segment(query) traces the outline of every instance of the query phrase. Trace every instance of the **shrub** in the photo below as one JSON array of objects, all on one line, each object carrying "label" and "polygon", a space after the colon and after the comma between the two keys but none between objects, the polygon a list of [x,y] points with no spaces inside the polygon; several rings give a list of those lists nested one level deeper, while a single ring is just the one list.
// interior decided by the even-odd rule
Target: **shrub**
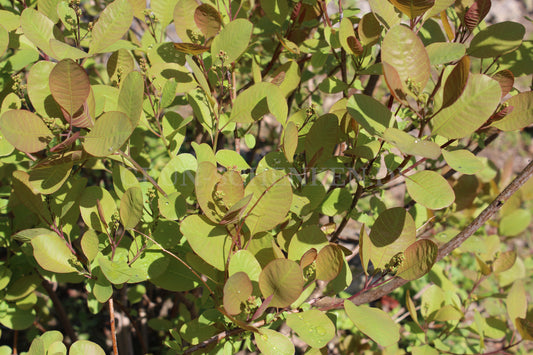
[{"label": "shrub", "polygon": [[[0,141],[2,192],[0,288],[0,310],[4,341],[15,348],[0,347],[3,355],[24,347],[32,354],[70,354],[103,354],[108,346],[116,353],[233,353],[245,349],[270,354],[293,354],[296,348],[309,354],[328,353],[328,347],[344,353],[385,350],[389,353],[466,353],[528,348],[522,341],[533,339],[533,319],[527,304],[532,266],[531,238],[525,234],[531,219],[533,183],[524,185],[533,172],[531,162],[511,182],[509,169],[500,172],[490,160],[477,155],[503,132],[517,132],[533,123],[532,91],[519,91],[532,69],[531,41],[524,40],[525,26],[514,22],[485,24],[491,0],[458,1],[369,0],[371,12],[362,15],[351,1],[298,0],[218,1],[173,0],[153,1],[147,10],[145,0],[86,1],[28,0],[17,2],[0,1],[1,108]],[[514,240],[521,241],[522,250],[512,250]]]}]

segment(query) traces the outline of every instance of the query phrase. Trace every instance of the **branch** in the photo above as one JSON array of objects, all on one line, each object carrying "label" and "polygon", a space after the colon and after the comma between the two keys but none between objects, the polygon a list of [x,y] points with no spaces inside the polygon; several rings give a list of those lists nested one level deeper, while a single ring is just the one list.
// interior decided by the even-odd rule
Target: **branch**
[{"label": "branch", "polygon": [[[472,222],[450,241],[442,246],[439,250],[436,262],[438,262],[457,248],[467,239],[472,235],[494,215],[503,205],[533,174],[533,159],[502,192],[495,198],[491,204],[482,211]],[[378,299],[390,293],[395,289],[404,285],[409,282],[400,278],[396,278],[379,287],[360,294],[351,301],[357,305],[369,303]],[[344,300],[341,301],[331,304],[320,309],[324,310],[342,308]]]}]

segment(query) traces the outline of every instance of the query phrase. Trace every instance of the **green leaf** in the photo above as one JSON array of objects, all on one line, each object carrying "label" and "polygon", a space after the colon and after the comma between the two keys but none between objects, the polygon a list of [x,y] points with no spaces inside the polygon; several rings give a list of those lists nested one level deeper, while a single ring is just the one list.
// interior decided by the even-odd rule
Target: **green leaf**
[{"label": "green leaf", "polygon": [[476,34],[471,42],[467,52],[469,56],[480,58],[490,58],[499,56],[512,51],[520,46],[525,33],[525,27],[520,23],[509,21],[505,21],[487,27]]},{"label": "green leaf", "polygon": [[15,330],[23,330],[29,328],[34,322],[36,318],[36,313],[34,309],[27,310],[23,310],[12,306],[5,310],[0,318],[0,323],[4,326],[10,329]]},{"label": "green leaf", "polygon": [[183,220],[180,227],[181,232],[185,237],[193,250],[197,254],[205,261],[219,270],[224,271],[231,246],[231,238],[228,234],[225,227],[214,224],[205,217],[207,216],[191,215]]},{"label": "green leaf", "polygon": [[225,214],[225,209],[221,200],[221,196],[215,196],[215,189],[221,178],[221,177],[217,170],[216,166],[208,162],[202,162],[198,164],[198,168],[196,173],[195,186],[197,201],[205,215],[213,222],[218,223]]},{"label": "green leaf", "polygon": [[297,148],[298,142],[298,129],[296,125],[291,120],[285,127],[283,135],[283,151],[288,162],[291,163],[293,162],[293,158]]},{"label": "green leaf", "polygon": [[128,118],[132,127],[137,127],[143,110],[144,82],[141,74],[136,71],[132,71],[125,77],[121,83],[117,106],[117,111],[123,112]]},{"label": "green leaf", "polygon": [[0,22],[5,29],[10,32],[17,29],[20,25],[20,16],[13,12],[5,10],[0,10]]},{"label": "green leaf", "polygon": [[368,265],[371,258],[371,242],[368,235],[364,224],[363,223],[360,230],[359,239],[359,253],[362,266],[365,275],[368,275]]},{"label": "green leaf", "polygon": [[135,269],[129,267],[125,259],[120,258],[116,258],[112,260],[107,256],[101,255],[96,259],[100,267],[102,272],[109,282],[116,285],[120,285],[127,282],[131,278],[133,273]]},{"label": "green leaf", "polygon": [[50,49],[52,53],[53,57],[59,60],[69,59],[73,60],[77,60],[83,58],[89,57],[89,54],[77,48],[55,39],[51,39],[49,45],[50,43]]},{"label": "green leaf", "polygon": [[348,316],[359,330],[381,346],[386,347],[394,344],[398,342],[400,337],[399,326],[393,321],[389,315],[380,309],[370,307],[365,305],[361,306],[357,306],[348,300],[344,300],[344,307]]},{"label": "green leaf", "polygon": [[463,318],[464,314],[458,309],[455,306],[447,304],[439,308],[436,313],[433,320],[445,322],[450,321],[457,321]]},{"label": "green leaf", "polygon": [[78,340],[72,344],[69,351],[69,355],[105,355],[104,350],[98,345],[90,341],[86,340]]},{"label": "green leaf", "polygon": [[218,164],[219,164],[228,169],[246,170],[251,168],[241,155],[235,151],[225,149],[221,149],[217,151],[215,156]]},{"label": "green leaf", "polygon": [[363,53],[363,48],[361,44],[358,40],[355,35],[354,29],[351,20],[345,17],[346,18],[342,18],[339,29],[339,40],[343,49],[349,54],[357,56]]},{"label": "green leaf", "polygon": [[259,283],[260,289],[264,298],[273,296],[269,306],[282,308],[291,305],[300,295],[303,289],[304,281],[301,268],[295,261],[284,259],[274,259],[265,266],[259,277]]},{"label": "green leaf", "polygon": [[460,43],[440,42],[436,42],[428,45],[426,48],[431,65],[434,66],[448,63],[459,60],[464,56],[466,52],[466,48],[464,44]]},{"label": "green leaf", "polygon": [[316,261],[316,279],[326,281],[330,281],[336,278],[340,273],[344,264],[344,254],[340,248],[340,247],[334,244],[329,244],[320,250],[317,256]]},{"label": "green leaf", "polygon": [[131,135],[135,127],[132,126],[129,118],[123,112],[115,111],[110,111],[105,113],[97,119],[94,126],[88,134],[84,138],[83,148],[88,153],[97,157],[104,157],[112,154],[121,148],[122,146]]},{"label": "green leaf", "polygon": [[377,135],[382,136],[387,128],[392,127],[394,122],[392,119],[392,113],[382,104],[371,96],[360,94],[355,94],[349,98],[346,106],[348,112],[366,131],[372,135]]},{"label": "green leaf", "polygon": [[247,301],[252,293],[253,287],[249,277],[245,272],[237,272],[229,277],[224,286],[223,293],[223,301],[224,309],[231,315],[236,315],[241,313],[241,304]]},{"label": "green leaf", "polygon": [[133,19],[133,9],[128,0],[115,0],[104,9],[93,28],[92,32],[92,40],[89,46],[89,54],[94,54],[103,52],[114,43],[121,39],[124,34],[128,31]]},{"label": "green leaf", "polygon": [[268,170],[255,176],[246,187],[244,195],[254,194],[244,214],[247,217],[245,222],[249,229],[252,236],[258,233],[272,229],[284,220],[290,208],[292,201],[292,190],[290,182],[284,171]]},{"label": "green leaf", "polygon": [[305,341],[310,346],[314,348],[322,348],[328,344],[336,334],[335,326],[325,313],[315,309],[304,311],[305,312],[289,314],[287,317],[287,325],[295,331],[301,339]]},{"label": "green leaf", "polygon": [[210,5],[204,3],[199,6],[195,9],[194,16],[194,20],[199,29],[201,30],[207,40],[208,39],[214,37],[219,31],[221,27],[222,23],[222,19],[217,9]]},{"label": "green leaf", "polygon": [[54,24],[50,19],[43,14],[29,7],[24,9],[20,17],[20,22],[24,35],[34,44],[46,54],[52,55],[49,44],[50,40],[54,38],[53,32]]},{"label": "green leaf", "polygon": [[314,166],[319,166],[331,157],[339,139],[339,125],[337,116],[333,114],[326,114],[319,117],[312,126],[305,139],[305,149],[306,159],[309,165],[312,162]]},{"label": "green leaf", "polygon": [[[195,11],[199,4],[194,0],[167,0],[162,2],[156,6],[164,5],[165,2],[172,1],[175,5],[173,13],[173,16],[175,27],[176,32],[182,42],[189,42],[193,39],[188,34],[199,33],[202,31],[198,28],[194,19]],[[160,11],[168,14],[168,6],[166,9]]]},{"label": "green leaf", "polygon": [[441,153],[440,146],[434,142],[413,137],[412,135],[396,128],[387,128],[384,133],[383,138],[388,142],[397,147],[403,154],[410,155],[414,155],[424,157],[431,159],[437,159]]},{"label": "green leaf", "polygon": [[179,191],[184,196],[188,196],[192,194],[194,190],[194,186],[196,178],[195,173],[197,166],[196,160],[192,154],[180,154],[172,158],[165,166],[161,172],[158,181],[159,186],[168,194]]},{"label": "green leaf", "polygon": [[269,19],[278,26],[282,26],[288,15],[290,10],[288,4],[286,0],[260,0],[261,8]]},{"label": "green leaf", "polygon": [[120,164],[115,164],[112,170],[112,176],[114,191],[119,199],[122,197],[126,190],[132,187],[141,187],[137,178],[129,169],[124,166]]},{"label": "green leaf", "polygon": [[458,98],[456,102],[440,111],[432,118],[433,128],[432,134],[444,136],[449,139],[456,139],[465,137],[470,135],[485,123],[490,117],[499,103],[501,94],[501,89],[498,82],[485,75],[479,74],[473,74],[468,81],[462,95]]},{"label": "green leaf", "polygon": [[231,256],[228,268],[228,275],[230,276],[241,271],[246,273],[252,282],[259,282],[259,276],[262,270],[260,265],[256,258],[250,251],[246,250],[240,250]]},{"label": "green leaf", "polygon": [[92,262],[98,253],[99,249],[99,240],[98,233],[92,229],[88,229],[83,235],[80,242],[81,248],[85,256],[89,262]]},{"label": "green leaf", "polygon": [[184,196],[177,192],[172,193],[167,195],[168,196],[159,195],[158,199],[158,203],[159,211],[162,216],[170,220],[177,220],[187,215],[187,204]]},{"label": "green leaf", "polygon": [[[173,17],[173,11],[176,6],[176,4],[180,2],[179,0],[161,0],[157,1],[154,1],[154,3],[150,3],[150,8],[154,13],[158,21],[161,25],[164,30],[168,24],[172,21]],[[183,2],[185,1],[180,1]]]},{"label": "green leaf", "polygon": [[99,231],[106,231],[100,219],[97,204],[97,199],[102,207],[103,216],[107,224],[111,223],[113,213],[115,213],[116,209],[115,201],[109,192],[104,188],[97,186],[90,186],[85,189],[79,200],[79,206],[81,215],[86,225],[90,228]]},{"label": "green leaf", "polygon": [[23,299],[35,291],[39,285],[41,281],[38,275],[33,274],[26,276],[11,280],[13,281],[9,286],[7,292],[4,297],[5,301],[12,302],[17,301]]},{"label": "green leaf", "polygon": [[297,261],[301,259],[304,254],[313,248],[317,251],[319,251],[324,247],[328,245],[328,240],[325,235],[320,229],[317,225],[310,225],[305,227],[300,230],[291,238],[288,249],[288,259]]},{"label": "green leaf", "polygon": [[421,171],[410,176],[406,177],[406,185],[407,191],[413,200],[430,209],[436,210],[445,208],[451,205],[455,199],[455,195],[453,190],[446,180],[442,176],[435,172],[431,171]]},{"label": "green leaf", "polygon": [[[75,10],[71,7],[67,1],[61,1],[53,0],[57,5],[55,6],[50,6],[54,9],[50,9],[50,13],[54,13],[55,19],[54,19],[48,14],[46,15],[56,23],[59,19],[68,31],[72,32],[75,27],[76,29],[76,22],[77,18]],[[41,1],[39,1],[39,11],[42,11],[41,5]]]},{"label": "green leaf", "polygon": [[527,229],[531,222],[532,217],[530,211],[526,209],[518,209],[504,216],[500,221],[498,229],[498,233],[502,236],[510,237],[518,235]]},{"label": "green leaf", "polygon": [[72,169],[73,163],[70,162],[65,164],[54,164],[45,167],[32,169],[29,174],[29,180],[34,189],[40,193],[45,194],[51,194],[59,190],[63,185],[69,176]]},{"label": "green leaf", "polygon": [[140,221],[142,217],[143,213],[143,195],[142,191],[140,187],[131,187],[125,191],[121,199],[120,208],[120,215],[121,221],[125,229],[131,229],[135,227]]},{"label": "green leaf", "polygon": [[400,15],[395,10],[394,6],[387,0],[369,0],[369,4],[373,13],[380,23],[381,22],[387,29],[397,24],[401,21]]},{"label": "green leaf", "polygon": [[4,26],[0,25],[0,57],[2,57],[6,50],[7,50],[9,42],[9,33],[5,28]]},{"label": "green leaf", "polygon": [[44,269],[56,273],[66,273],[75,272],[78,270],[73,266],[79,264],[75,256],[68,247],[65,240],[61,239],[57,234],[51,232],[47,235],[41,235],[32,239],[31,242],[33,249],[33,254],[38,264]]},{"label": "green leaf", "polygon": [[[301,76],[299,65],[295,60],[290,60],[278,67],[271,75],[269,81],[279,87],[285,96],[288,97],[298,86],[300,82]],[[261,82],[260,80],[255,83]],[[283,120],[282,124],[285,122]]]},{"label": "green leaf", "polygon": [[53,137],[52,133],[43,121],[38,116],[31,112],[26,110],[10,110],[3,113],[0,117],[0,129],[5,139],[17,149],[26,153],[33,153],[44,149]]},{"label": "green leaf", "polygon": [[29,210],[33,212],[43,219],[48,223],[52,223],[52,220],[49,209],[44,205],[43,200],[41,196],[33,187],[29,181],[29,174],[25,172],[17,170],[12,173],[12,182],[13,190],[15,194],[20,200]]},{"label": "green leaf", "polygon": [[247,20],[239,18],[227,24],[213,40],[211,48],[211,54],[213,58],[217,58],[214,62],[220,62],[220,59],[218,59],[219,53],[223,52],[225,55],[224,60],[224,64],[229,64],[235,62],[244,52],[247,48],[252,34],[253,24]]},{"label": "green leaf", "polygon": [[271,329],[263,328],[259,330],[259,333],[254,333],[254,338],[258,347],[262,354],[267,355],[292,355],[295,353],[295,349],[293,343],[284,335]]},{"label": "green leaf", "polygon": [[411,19],[422,15],[434,5],[435,0],[390,0],[393,5],[403,13]]},{"label": "green leaf", "polygon": [[403,278],[404,280],[411,281],[419,278],[428,273],[431,268],[436,261],[438,250],[438,246],[432,241],[428,239],[421,239],[412,244],[404,251],[403,255],[404,259],[402,263],[399,267],[396,276]]},{"label": "green leaf", "polygon": [[372,227],[369,237],[371,245],[370,252],[370,258],[375,268],[383,268],[390,260],[393,256],[400,252],[404,252],[415,240],[416,236],[416,229],[414,221],[410,214],[400,207],[396,207],[381,212]]},{"label": "green leaf", "polygon": [[527,91],[514,96],[504,103],[510,108],[512,107],[512,111],[509,113],[502,119],[493,123],[492,126],[493,126],[504,131],[510,131],[519,130],[533,124],[533,91]]},{"label": "green leaf", "polygon": [[366,13],[361,19],[358,25],[357,29],[361,44],[364,46],[371,46],[377,43],[381,34],[382,29],[380,24],[376,17],[373,13]]},{"label": "green leaf", "polygon": [[[221,194],[222,201],[223,201],[226,207],[230,208],[224,217],[227,217],[229,213],[238,202],[243,200],[244,196],[244,189],[242,175],[241,177],[240,173],[234,170],[229,170],[223,174],[216,188],[217,193]],[[245,203],[244,200],[238,208],[239,209],[245,208],[251,198],[251,195]],[[240,214],[242,211],[236,210],[231,212],[236,212]]]},{"label": "green leaf", "polygon": [[230,121],[240,123],[252,123],[258,120],[268,113],[272,113],[283,126],[287,118],[288,110],[287,102],[283,93],[279,87],[271,83],[264,82],[253,85],[238,95],[233,103],[233,108],[230,115]]},{"label": "green leaf", "polygon": [[409,28],[402,25],[396,25],[390,29],[383,39],[382,48],[382,61],[390,65],[397,71],[403,86],[405,92],[421,93],[428,81],[430,76],[430,63],[428,55],[422,42],[418,36]]},{"label": "green leaf", "polygon": [[32,66],[27,77],[27,91],[31,102],[36,112],[43,117],[62,117],[63,115],[59,106],[52,97],[49,85],[49,75],[53,68],[56,64],[49,61],[39,61]]},{"label": "green leaf", "polygon": [[483,170],[484,166],[483,162],[473,154],[469,151],[465,149],[460,149],[451,151],[443,150],[442,152],[444,158],[451,168],[462,173],[471,175]]}]

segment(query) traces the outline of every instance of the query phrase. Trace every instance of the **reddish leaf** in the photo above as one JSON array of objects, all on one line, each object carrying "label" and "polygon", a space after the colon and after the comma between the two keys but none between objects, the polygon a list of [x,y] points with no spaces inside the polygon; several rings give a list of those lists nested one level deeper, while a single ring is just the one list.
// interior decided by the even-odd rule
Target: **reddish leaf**
[{"label": "reddish leaf", "polygon": [[207,40],[208,39],[214,37],[219,31],[221,27],[222,21],[220,14],[215,8],[210,5],[206,4],[202,4],[195,9],[194,20],[199,29],[201,30]]},{"label": "reddish leaf", "polygon": [[509,70],[505,69],[507,70],[502,70],[493,75],[492,78],[497,81],[498,81],[501,87],[502,91],[502,98],[508,94],[512,89],[514,84],[514,77],[513,73]]},{"label": "reddish leaf", "polygon": [[183,53],[195,55],[197,55],[207,51],[211,48],[209,47],[192,43],[174,43],[174,47],[179,51]]},{"label": "reddish leaf", "polygon": [[464,18],[464,22],[466,27],[472,32],[478,24],[485,18],[489,11],[491,7],[491,0],[476,0],[472,5],[466,12]]},{"label": "reddish leaf", "polygon": [[70,116],[73,116],[80,108],[86,100],[90,92],[90,88],[89,79],[84,69],[71,59],[66,59],[59,62],[50,72],[49,81],[50,90],[54,99]]},{"label": "reddish leaf", "polygon": [[442,108],[445,108],[451,105],[460,97],[463,92],[468,80],[469,73],[470,67],[470,59],[468,56],[464,56],[456,65],[448,77],[445,84],[444,89],[443,101]]}]

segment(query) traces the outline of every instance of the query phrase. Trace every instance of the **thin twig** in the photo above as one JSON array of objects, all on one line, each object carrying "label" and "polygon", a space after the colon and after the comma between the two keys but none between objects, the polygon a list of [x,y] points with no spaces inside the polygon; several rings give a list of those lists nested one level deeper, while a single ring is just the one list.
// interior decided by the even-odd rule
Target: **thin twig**
[{"label": "thin twig", "polygon": [[112,340],[113,352],[114,355],[118,355],[118,349],[116,336],[115,321],[114,309],[113,302],[113,298],[111,297],[108,302],[109,309],[110,315],[110,320],[111,336]]}]

